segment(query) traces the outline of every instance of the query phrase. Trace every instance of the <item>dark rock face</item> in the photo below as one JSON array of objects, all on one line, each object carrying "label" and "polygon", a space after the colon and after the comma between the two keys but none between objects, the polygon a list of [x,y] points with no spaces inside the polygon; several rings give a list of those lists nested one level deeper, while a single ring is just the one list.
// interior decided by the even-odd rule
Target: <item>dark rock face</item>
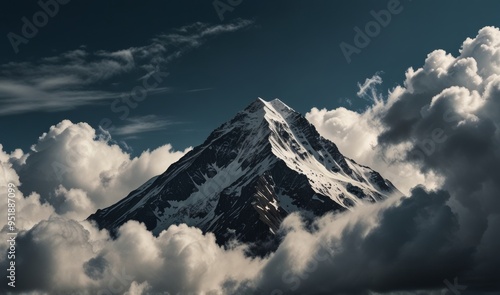
[{"label": "dark rock face", "polygon": [[156,235],[173,224],[185,223],[199,228],[205,232],[213,232],[221,245],[234,238],[241,241],[259,244],[273,239],[277,233],[282,220],[290,213],[299,211],[307,217],[319,216],[326,213],[347,210],[365,202],[375,202],[395,193],[400,194],[395,187],[376,172],[343,156],[334,144],[320,136],[316,130],[305,118],[277,100],[266,102],[259,99],[229,121],[213,131],[203,144],[195,148],[171,166],[162,174],[150,180],[117,203],[93,214],[89,218],[97,223],[100,228],[107,228],[113,235],[121,225],[129,220],[141,221]]}]

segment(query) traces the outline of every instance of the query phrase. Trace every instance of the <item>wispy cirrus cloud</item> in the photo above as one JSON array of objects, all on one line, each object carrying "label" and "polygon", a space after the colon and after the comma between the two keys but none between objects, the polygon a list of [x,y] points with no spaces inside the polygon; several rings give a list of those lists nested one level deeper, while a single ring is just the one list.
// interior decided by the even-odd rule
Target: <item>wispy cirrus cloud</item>
[{"label": "wispy cirrus cloud", "polygon": [[132,50],[123,50],[112,52],[101,51],[95,52],[87,52],[83,47],[57,56],[42,58],[34,62],[11,63],[0,65],[0,115],[16,114],[37,111],[58,111],[69,110],[81,106],[95,103],[99,101],[119,97],[119,93],[107,90],[101,85],[109,82],[111,78],[118,77],[131,71],[136,67]]},{"label": "wispy cirrus cloud", "polygon": [[112,87],[122,83],[117,83],[116,79],[129,80],[131,74],[144,78],[158,66],[164,66],[193,49],[200,47],[212,37],[226,33],[238,31],[251,25],[252,21],[241,19],[229,24],[213,25],[199,22],[178,28],[156,36],[147,44],[114,51],[102,50],[90,51],[85,46],[53,56],[40,58],[31,62],[12,62],[0,65],[0,115],[6,115],[24,113],[36,111],[63,111],[119,97],[121,92]]},{"label": "wispy cirrus cloud", "polygon": [[359,89],[357,93],[357,96],[361,98],[366,98],[367,96],[372,99],[375,100],[377,95],[376,94],[375,89],[376,85],[379,85],[383,83],[383,81],[381,77],[379,72],[376,72],[371,78],[367,78],[363,84],[359,83],[358,82],[358,87]]},{"label": "wispy cirrus cloud", "polygon": [[188,93],[202,92],[211,90],[214,88],[209,87],[207,88],[199,88],[186,90],[185,92]]},{"label": "wispy cirrus cloud", "polygon": [[116,135],[137,135],[143,133],[161,130],[171,125],[179,124],[179,122],[172,121],[153,115],[146,115],[148,116],[132,117],[127,119],[126,124],[118,127],[110,131],[112,133]]},{"label": "wispy cirrus cloud", "polygon": [[[160,56],[155,59],[155,62],[160,63],[167,63],[182,56],[184,54],[190,50],[197,48],[205,43],[210,37],[214,37],[222,34],[234,32],[251,26],[254,22],[252,20],[238,19],[236,21],[227,24],[211,25],[206,23],[198,22],[175,29],[168,33],[161,34],[153,38],[151,46],[141,48],[142,53],[151,55],[159,51],[163,51],[166,52],[169,46],[177,48],[169,54]],[[153,68],[147,68],[147,70],[151,70]],[[154,67],[154,64],[149,66]]]}]

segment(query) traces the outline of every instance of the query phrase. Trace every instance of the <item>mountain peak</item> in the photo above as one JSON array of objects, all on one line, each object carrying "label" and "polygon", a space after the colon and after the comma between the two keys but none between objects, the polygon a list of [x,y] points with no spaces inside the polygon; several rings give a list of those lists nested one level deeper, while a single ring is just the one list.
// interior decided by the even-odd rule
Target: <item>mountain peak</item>
[{"label": "mountain peak", "polygon": [[301,115],[277,98],[270,101],[267,101],[259,97],[258,99],[253,102],[245,108],[244,112],[254,113],[258,111],[264,110],[264,113],[260,114],[269,114],[269,116],[277,115],[281,117],[286,118],[291,114]]},{"label": "mountain peak", "polygon": [[259,97],[255,102],[259,103],[260,105],[265,106],[271,107],[277,109],[287,109],[293,111],[295,111],[283,102],[280,99],[276,98],[270,101],[267,101]]},{"label": "mountain peak", "polygon": [[269,102],[266,102],[267,105],[271,107],[282,115],[288,115],[291,113],[296,113],[294,110],[277,98]]},{"label": "mountain peak", "polygon": [[223,244],[233,237],[245,242],[259,242],[274,237],[283,219],[292,212],[300,212],[309,217],[319,216],[329,212],[348,210],[356,206],[379,201],[398,191],[392,184],[370,168],[360,165],[342,155],[334,143],[320,136],[314,127],[305,118],[278,99],[268,101],[258,98],[244,110],[212,132],[204,143],[188,153],[159,176],[131,193],[115,205],[99,211],[88,218],[96,221],[100,228],[108,228],[112,233],[122,224],[129,220],[138,220],[156,235],[173,224],[185,223],[215,234],[218,242]]}]

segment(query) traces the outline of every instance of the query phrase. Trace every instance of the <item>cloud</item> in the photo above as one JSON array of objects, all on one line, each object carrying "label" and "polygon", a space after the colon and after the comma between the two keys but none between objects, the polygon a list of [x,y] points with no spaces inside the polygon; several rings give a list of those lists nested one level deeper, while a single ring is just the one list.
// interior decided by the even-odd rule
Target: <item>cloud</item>
[{"label": "cloud", "polygon": [[487,272],[499,272],[500,262],[493,253],[497,243],[482,244],[488,232],[500,230],[497,220],[500,213],[500,185],[497,180],[500,179],[500,131],[500,117],[498,112],[500,93],[500,68],[497,63],[500,52],[500,29],[492,27],[482,28],[476,37],[467,39],[463,44],[459,56],[454,57],[440,50],[435,51],[428,55],[423,67],[416,70],[411,69],[406,72],[406,86],[396,102],[388,108],[381,120],[385,127],[384,132],[379,135],[381,146],[407,145],[403,158],[419,165],[421,172],[432,171],[444,176],[443,188],[453,195],[452,205],[459,214],[462,227],[461,235],[465,243],[471,245],[480,245],[476,258],[492,255],[488,265],[477,277],[486,280],[492,276]]},{"label": "cloud", "polygon": [[[24,213],[16,217],[16,227],[20,229],[29,229],[40,221],[50,217],[54,212],[53,207],[47,204],[42,203],[38,193],[31,193],[30,195],[24,196],[18,189],[21,183],[19,175],[17,173],[16,169],[23,165],[28,155],[25,154],[19,149],[9,154],[3,151],[3,147],[0,143],[0,196],[3,200],[7,200],[8,186],[9,182],[15,186],[16,202],[16,210]],[[2,216],[7,216],[8,202],[5,201],[0,203],[0,211]],[[1,230],[6,232],[6,226]],[[3,251],[4,248],[0,247]]]},{"label": "cloud", "polygon": [[199,88],[195,89],[191,89],[185,91],[188,93],[202,92],[211,90],[214,88]]},{"label": "cloud", "polygon": [[[185,294],[215,291],[220,290],[220,285],[229,278],[239,281],[251,278],[256,275],[261,261],[245,258],[243,248],[224,249],[217,245],[213,234],[202,234],[201,230],[184,225],[172,226],[155,237],[142,225],[136,222],[128,222],[120,228],[118,239],[112,243],[110,248],[102,250],[106,253],[106,259],[115,265],[121,265],[134,279],[147,282],[153,292],[167,291],[174,294],[179,293]],[[131,259],[122,259],[127,256]],[[245,268],[239,267],[245,264]],[[142,253],[149,253],[147,256]]]},{"label": "cloud", "polygon": [[179,123],[172,121],[160,118],[154,115],[146,115],[148,116],[137,117],[133,117],[126,119],[127,124],[116,128],[114,130],[110,130],[111,133],[118,135],[132,135],[161,130],[168,126]]},{"label": "cloud", "polygon": [[[170,32],[160,34],[154,37],[151,44],[142,47],[134,48],[134,52],[137,52],[139,57],[143,59],[148,59],[151,61],[145,64],[141,67],[149,72],[153,71],[157,64],[166,64],[181,57],[186,53],[203,45],[208,39],[222,34],[229,33],[244,29],[250,27],[254,22],[250,20],[238,19],[230,23],[226,24],[211,25],[207,23],[198,22],[175,29]],[[169,50],[172,46],[173,50]]]},{"label": "cloud", "polygon": [[[40,291],[52,294],[69,293],[95,294],[100,291],[118,295],[127,290],[141,289],[150,293],[164,292],[186,294],[316,294],[329,293],[333,290],[347,294],[368,294],[367,289],[383,292],[399,288],[441,288],[443,274],[457,274],[469,264],[471,260],[456,260],[456,256],[471,257],[471,250],[451,239],[458,229],[457,217],[445,203],[450,196],[445,192],[429,193],[420,188],[415,190],[412,197],[364,207],[353,213],[326,216],[316,221],[313,233],[297,214],[291,214],[282,224],[284,239],[276,252],[265,258],[253,258],[245,256],[245,245],[225,249],[215,243],[215,235],[184,225],[173,225],[155,237],[142,225],[132,220],[120,227],[117,240],[110,239],[107,232],[98,230],[88,223],[53,217],[20,234],[18,238],[19,268],[18,278],[24,280],[18,291]],[[438,283],[431,284],[425,285],[425,280]],[[0,268],[6,265],[0,262]]]},{"label": "cloud", "polygon": [[[500,139],[498,110],[500,94],[500,68],[497,61],[500,54],[500,29],[492,27],[484,27],[475,38],[469,38],[464,42],[457,58],[442,50],[436,50],[429,54],[423,66],[417,69],[410,68],[407,72],[404,86],[398,86],[390,92],[386,101],[378,103],[363,113],[351,113],[345,110],[321,111],[313,109],[308,115],[311,120],[326,137],[345,140],[337,143],[349,154],[368,152],[366,160],[382,167],[382,163],[377,163],[376,158],[385,158],[396,165],[412,165],[415,179],[434,174],[439,178],[437,186],[447,191],[451,196],[446,204],[456,213],[459,230],[450,236],[458,241],[452,245],[471,249],[471,254],[457,253],[456,260],[470,262],[464,267],[456,267],[457,275],[467,284],[476,288],[499,290],[491,273],[498,273],[500,262],[493,253],[499,242],[491,240],[491,232],[499,231],[500,186],[496,180],[500,178]],[[366,127],[375,147],[370,153],[365,142],[351,142],[347,130],[359,130],[354,120],[360,120],[361,129]],[[380,172],[385,176],[392,166],[385,166]],[[345,123],[342,118],[348,118]],[[371,124],[366,125],[365,120]]]},{"label": "cloud", "polygon": [[393,147],[382,150],[378,143],[378,135],[382,132],[383,127],[378,118],[381,109],[386,107],[381,101],[363,113],[359,113],[342,107],[332,110],[312,108],[310,112],[306,113],[306,117],[316,128],[321,135],[334,142],[345,156],[349,157],[362,164],[370,167],[381,173],[384,177],[389,179],[395,186],[405,194],[409,193],[410,189],[419,184],[424,184],[430,188],[435,188],[439,185],[441,180],[433,172],[422,173],[415,164],[393,158],[400,153],[398,147]]},{"label": "cloud", "polygon": [[[311,233],[299,219],[287,218],[289,232],[275,254],[269,258],[259,279],[246,284],[243,288],[267,294],[325,294],[334,292],[340,294],[370,294],[369,290],[382,293],[399,290],[439,289],[445,276],[456,276],[469,265],[472,252],[470,248],[453,239],[459,229],[457,217],[446,203],[450,196],[445,192],[427,192],[421,188],[417,188],[412,191],[412,196],[390,204],[386,204],[362,208],[353,214],[329,215],[317,221],[316,231]],[[299,239],[302,245],[296,245]],[[457,257],[464,258],[457,261]]]},{"label": "cloud", "polygon": [[[116,240],[111,240],[107,232],[95,229],[91,224],[58,217],[42,221],[29,230],[22,231],[17,238],[18,265],[16,292],[46,292],[52,294],[122,294],[127,291],[133,294],[169,292],[175,294],[183,294],[220,291],[222,284],[229,279],[235,281],[243,281],[255,277],[261,267],[261,260],[244,257],[244,248],[224,249],[217,245],[213,234],[204,234],[198,229],[184,225],[172,226],[155,237],[143,225],[133,221],[128,222],[121,227]],[[6,261],[3,257],[0,266],[7,268]]]},{"label": "cloud", "polygon": [[47,202],[53,206],[58,214],[77,219],[85,218],[97,209],[106,207],[116,202],[151,178],[164,172],[169,165],[176,161],[190,149],[183,151],[174,151],[169,143],[152,151],[144,151],[140,156],[132,158],[117,145],[112,143],[109,137],[100,135],[89,125],[85,123],[74,124],[70,120],[65,120],[51,127],[49,131],[41,136],[36,144],[32,145],[32,150],[22,166],[17,169],[22,183],[19,189],[28,194],[32,192],[39,193],[43,202]]},{"label": "cloud", "polygon": [[192,47],[196,47],[202,44],[205,37],[214,36],[226,33],[238,31],[253,24],[252,20],[238,19],[231,23],[212,25],[202,22],[198,22],[176,29],[171,33],[159,35],[155,40],[161,41],[169,41],[165,43],[172,43],[176,45],[188,45]]},{"label": "cloud", "polygon": [[375,73],[371,78],[367,78],[363,84],[358,83],[359,92],[358,90],[357,95],[359,97],[364,97],[368,95],[371,95],[371,97],[374,101],[377,98],[375,90],[375,86],[383,83],[383,81],[379,73]]},{"label": "cloud", "polygon": [[128,295],[137,295],[146,294],[144,293],[150,289],[150,288],[149,284],[146,282],[139,284],[134,281],[131,285],[129,290],[128,291]]},{"label": "cloud", "polygon": [[[233,32],[249,26],[254,22],[240,19],[232,23],[213,25],[202,23],[197,23],[167,32],[154,37],[147,44],[114,51],[99,50],[95,51],[90,51],[83,47],[50,57],[45,57],[32,62],[12,62],[0,65],[0,115],[6,115],[40,111],[51,112],[69,110],[82,106],[97,103],[101,101],[119,98],[122,94],[115,90],[110,90],[102,85],[116,85],[116,79],[129,79],[132,74],[144,78],[151,74],[159,66],[165,67],[169,62],[179,58],[187,52],[202,45],[211,38],[221,34]],[[167,91],[167,87],[154,89],[157,93]]]},{"label": "cloud", "polygon": [[58,111],[72,109],[79,106],[94,103],[100,100],[110,99],[118,97],[118,93],[100,90],[93,86],[97,83],[108,80],[113,77],[129,72],[135,67],[134,60],[131,52],[127,50],[112,52],[101,51],[93,53],[89,53],[81,49],[64,53],[60,56],[45,58],[35,62],[9,63],[0,66],[0,115],[21,113],[35,110],[50,111]]},{"label": "cloud", "polygon": [[58,293],[70,292],[76,288],[84,288],[91,283],[91,279],[84,275],[81,269],[83,264],[87,258],[92,257],[92,246],[89,241],[89,233],[78,222],[55,217],[48,220],[40,222],[28,231],[20,233],[16,240],[16,244],[18,253],[22,251],[23,255],[16,259],[16,265],[18,270],[16,273],[16,281],[25,282],[17,285],[16,289],[20,291],[43,290],[46,292],[50,290],[54,290]]}]

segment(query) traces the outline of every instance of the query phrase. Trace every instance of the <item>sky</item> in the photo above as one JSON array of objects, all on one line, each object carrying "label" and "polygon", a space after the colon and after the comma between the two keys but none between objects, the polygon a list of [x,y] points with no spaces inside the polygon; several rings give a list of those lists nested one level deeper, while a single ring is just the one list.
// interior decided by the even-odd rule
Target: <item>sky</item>
[{"label": "sky", "polygon": [[[5,225],[0,230],[0,269],[7,269],[15,259],[17,289],[7,284],[14,279],[3,276],[0,293],[25,294],[157,294],[166,290],[172,294],[349,294],[358,295],[455,294],[490,295],[499,293],[500,171],[500,3],[493,1],[268,1],[233,0],[224,2],[196,1],[108,1],[46,0],[47,18],[35,1],[18,1],[3,5],[1,12],[0,75],[0,200],[15,199],[17,234]],[[246,244],[217,245],[215,235],[186,224],[173,225],[156,236],[132,219],[118,228],[116,239],[85,218],[123,199],[126,195],[165,170],[257,97],[269,100],[277,97],[304,115],[323,137],[335,143],[344,155],[379,172],[405,194],[372,204],[362,204],[351,211],[321,216],[311,225],[294,212],[281,223],[281,245],[266,257],[248,257]],[[9,258],[9,236],[16,234],[16,258]],[[12,212],[12,201],[1,201],[1,217]]]},{"label": "sky", "polygon": [[[480,6],[470,1],[400,1],[401,12],[392,16],[389,25],[381,30],[359,54],[353,54],[349,64],[339,46],[343,42],[353,44],[355,26],[363,28],[373,17],[369,12],[387,9],[388,1],[241,1],[234,9],[221,12],[222,20],[211,1],[72,1],[63,5],[27,43],[19,43],[17,54],[7,36],[11,32],[21,36],[24,16],[31,21],[40,7],[35,1],[17,1],[5,5],[1,13],[2,24],[0,34],[5,36],[0,43],[0,111],[0,141],[8,151],[21,147],[25,150],[49,127],[67,118],[73,122],[87,122],[93,127],[113,125],[112,136],[133,154],[169,143],[178,151],[202,143],[210,132],[258,97],[269,100],[279,98],[303,115],[313,107],[332,109],[341,105],[357,110],[365,109],[369,101],[357,97],[357,84],[379,72],[384,81],[380,89],[389,89],[402,82],[406,68],[421,66],[426,54],[438,47],[454,53],[465,38],[473,35],[485,25],[500,26],[497,12],[500,5],[494,1],[482,1]],[[154,58],[181,51],[182,55],[160,63],[151,56],[141,60],[136,56],[132,65],[120,59],[118,66],[99,54],[149,46],[155,38],[197,23],[207,27],[241,25],[233,31],[221,31],[205,38],[195,45],[179,44],[172,40],[163,40],[166,50]],[[157,66],[169,75],[124,117],[125,111],[113,112],[111,104],[142,84],[141,78],[153,70],[145,65]],[[74,60],[75,67],[101,61],[89,72],[78,72],[74,69],[62,69],[69,61],[49,62],[43,59],[61,57],[77,49],[87,56],[82,60]],[[68,80],[46,86],[53,77],[73,77],[78,75],[78,81]],[[204,29],[199,27],[186,34],[192,36]],[[127,104],[118,100],[114,107],[123,108]],[[96,71],[103,71],[110,75],[90,75]],[[48,104],[45,100],[57,101],[59,106]],[[21,110],[11,109],[11,105],[24,106]]]}]

